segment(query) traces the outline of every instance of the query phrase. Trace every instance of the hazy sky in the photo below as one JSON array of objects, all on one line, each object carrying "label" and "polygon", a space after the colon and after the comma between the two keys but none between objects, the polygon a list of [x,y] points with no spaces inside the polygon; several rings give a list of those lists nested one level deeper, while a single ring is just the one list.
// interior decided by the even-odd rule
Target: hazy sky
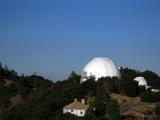
[{"label": "hazy sky", "polygon": [[126,66],[143,71],[143,70],[148,69],[152,70],[160,75],[160,8],[160,0],[0,0],[0,60],[2,64],[7,64],[9,68],[13,68],[20,73],[31,74],[35,72],[53,80],[62,80],[68,77],[68,76],[73,69],[76,73],[80,73],[83,68],[83,66],[93,58],[101,56],[110,58],[115,63],[121,66]]}]

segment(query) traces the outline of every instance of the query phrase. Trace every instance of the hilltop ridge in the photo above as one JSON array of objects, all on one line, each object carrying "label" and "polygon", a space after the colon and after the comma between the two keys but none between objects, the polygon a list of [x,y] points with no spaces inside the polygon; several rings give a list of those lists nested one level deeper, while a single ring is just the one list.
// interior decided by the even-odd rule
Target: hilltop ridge
[{"label": "hilltop ridge", "polygon": [[[149,84],[154,88],[160,88],[160,80],[159,76],[152,72],[148,70],[144,72],[139,72],[139,71],[127,68],[121,68],[122,79],[115,78],[101,78],[96,82],[92,76],[87,81],[80,84],[80,76],[74,72],[71,73],[67,80],[61,81],[53,82],[42,77],[37,75],[25,76],[18,76],[14,70],[10,70],[6,67],[1,67],[0,70],[0,116],[1,120],[65,120],[91,120],[89,119],[98,120],[119,120],[117,119],[126,120],[130,119],[137,120],[142,120],[143,114],[149,120],[156,120],[159,116],[158,112],[159,108],[160,94],[158,93],[151,93],[150,90],[145,91],[144,87],[139,87],[137,82],[131,80],[139,75],[144,76]],[[75,98],[80,99],[84,98],[89,101],[90,106],[85,116],[83,117],[79,117],[69,114],[62,114],[62,108],[73,101]],[[92,108],[97,108],[94,112]]]}]

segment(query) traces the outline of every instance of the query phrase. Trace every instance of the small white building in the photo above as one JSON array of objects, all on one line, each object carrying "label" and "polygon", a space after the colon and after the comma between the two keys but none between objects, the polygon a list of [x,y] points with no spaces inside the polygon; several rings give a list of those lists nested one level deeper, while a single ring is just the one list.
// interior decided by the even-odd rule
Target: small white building
[{"label": "small white building", "polygon": [[89,106],[87,105],[85,105],[85,101],[83,98],[81,102],[77,101],[77,99],[75,99],[73,103],[71,103],[68,105],[64,107],[63,108],[63,114],[68,113],[69,113],[79,116],[84,116]]},{"label": "small white building", "polygon": [[156,93],[160,92],[160,89],[151,89],[152,92]]},{"label": "small white building", "polygon": [[136,81],[137,81],[139,86],[144,86],[146,90],[147,89],[151,88],[151,86],[148,86],[147,83],[146,79],[143,77],[137,77],[133,79]]},{"label": "small white building", "polygon": [[147,82],[145,78],[143,77],[137,77],[133,79],[136,81],[137,81],[139,86],[147,86]]},{"label": "small white building", "polygon": [[139,86],[144,86],[146,90],[147,89],[148,89],[152,90],[150,91],[156,93],[160,92],[160,89],[153,89],[152,86],[148,86],[147,83],[146,79],[143,77],[137,77],[133,79],[136,81],[137,81]]}]

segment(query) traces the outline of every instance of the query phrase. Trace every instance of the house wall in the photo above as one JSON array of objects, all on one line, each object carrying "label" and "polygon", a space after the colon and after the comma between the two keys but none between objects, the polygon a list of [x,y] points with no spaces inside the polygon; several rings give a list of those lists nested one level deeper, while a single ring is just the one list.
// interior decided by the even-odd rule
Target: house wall
[{"label": "house wall", "polygon": [[64,114],[69,112],[69,113],[79,116],[84,116],[86,111],[85,109],[63,109],[63,112]]}]

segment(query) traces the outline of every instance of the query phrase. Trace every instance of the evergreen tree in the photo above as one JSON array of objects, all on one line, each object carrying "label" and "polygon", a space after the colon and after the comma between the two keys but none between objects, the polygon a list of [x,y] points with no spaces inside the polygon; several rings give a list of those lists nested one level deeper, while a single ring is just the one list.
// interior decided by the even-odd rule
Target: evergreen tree
[{"label": "evergreen tree", "polygon": [[159,120],[160,118],[160,103],[156,105],[155,111],[157,118],[157,120]]},{"label": "evergreen tree", "polygon": [[99,89],[97,91],[97,95],[93,103],[93,107],[95,108],[95,112],[97,116],[101,116],[105,114],[106,108],[107,105],[109,101],[109,97],[102,86],[100,86],[96,89]]},{"label": "evergreen tree", "polygon": [[134,97],[138,95],[139,93],[139,89],[138,82],[133,80],[121,80],[121,88],[120,88],[122,92],[126,94],[126,95],[130,97]]},{"label": "evergreen tree", "polygon": [[106,117],[110,119],[108,120],[120,120],[120,113],[119,106],[116,100],[111,100],[108,105],[106,111]]},{"label": "evergreen tree", "polygon": [[4,69],[3,68],[3,67],[0,61],[0,70]]}]

